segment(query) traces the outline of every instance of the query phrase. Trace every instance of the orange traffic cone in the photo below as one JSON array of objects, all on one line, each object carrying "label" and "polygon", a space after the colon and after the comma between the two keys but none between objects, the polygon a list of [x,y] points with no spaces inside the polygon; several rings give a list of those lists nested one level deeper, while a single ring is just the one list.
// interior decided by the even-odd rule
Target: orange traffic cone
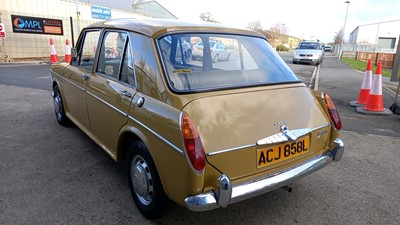
[{"label": "orange traffic cone", "polygon": [[361,85],[359,96],[357,101],[351,101],[350,104],[352,106],[364,106],[367,102],[369,96],[372,83],[372,62],[369,58],[366,68],[365,73],[362,84]]},{"label": "orange traffic cone", "polygon": [[116,57],[116,51],[114,47],[112,47],[112,52],[111,57],[114,58]]},{"label": "orange traffic cone", "polygon": [[365,106],[363,107],[357,107],[356,111],[360,113],[369,114],[390,115],[393,113],[389,110],[384,108],[383,98],[382,91],[382,64],[383,63],[379,62],[374,76],[373,77],[371,88],[367,102]]},{"label": "orange traffic cone", "polygon": [[54,63],[59,62],[59,61],[55,48],[54,44],[52,39],[50,39],[50,54],[51,52],[50,59],[50,63]]},{"label": "orange traffic cone", "polygon": [[70,63],[72,58],[71,51],[71,45],[70,47],[68,39],[66,39],[66,43],[65,56],[64,62]]},{"label": "orange traffic cone", "polygon": [[379,112],[384,111],[383,99],[382,92],[382,64],[379,62],[374,76],[368,100],[364,108],[366,110]]}]

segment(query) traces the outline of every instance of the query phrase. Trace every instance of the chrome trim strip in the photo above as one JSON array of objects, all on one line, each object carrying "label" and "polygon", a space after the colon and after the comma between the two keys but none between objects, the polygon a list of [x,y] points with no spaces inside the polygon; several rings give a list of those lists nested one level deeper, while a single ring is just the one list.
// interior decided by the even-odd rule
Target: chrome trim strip
[{"label": "chrome trim strip", "polygon": [[[276,134],[260,140],[258,142],[257,140],[257,145],[270,144],[275,143],[285,142],[289,140],[288,139],[285,135],[281,133],[278,133]],[[209,153],[207,153],[207,156],[211,156],[215,155],[232,151],[241,150],[241,149],[250,148],[256,146],[256,144],[250,144],[248,145],[240,146],[232,148],[221,150]],[[299,137],[300,137],[315,130],[322,129],[320,128],[326,127],[332,125],[329,123],[326,124],[316,128],[310,129],[311,128],[304,129],[300,129],[290,131],[295,135]],[[260,141],[273,137],[276,139],[275,142],[268,143],[264,143]],[[305,132],[304,134],[304,130],[307,130],[306,134]]]},{"label": "chrome trim strip", "polygon": [[71,81],[72,80],[67,79],[61,75],[53,71],[50,71],[50,77],[52,77],[51,74],[53,74],[57,76],[63,80],[66,81],[82,91],[85,91],[85,89]]},{"label": "chrome trim strip", "polygon": [[59,75],[61,78],[74,86],[82,91],[85,91],[85,89],[71,81],[72,80],[66,79],[66,78]]},{"label": "chrome trim strip", "polygon": [[307,128],[306,129],[286,130],[282,130],[282,132],[273,135],[262,139],[257,141],[257,145],[273,144],[285,142],[292,140],[294,140],[294,141],[298,138],[307,134],[309,133],[314,129]]},{"label": "chrome trim strip", "polygon": [[167,144],[173,148],[181,154],[183,155],[184,153],[184,151],[179,148],[160,135],[154,131],[150,128],[145,125],[130,115],[128,115],[128,118],[132,120],[137,123],[150,132],[156,136]]},{"label": "chrome trim strip", "polygon": [[88,91],[86,91],[87,93],[88,94],[101,102],[113,109],[123,115],[123,116],[127,116],[127,113],[124,112],[114,106],[107,102],[102,99],[94,94]]},{"label": "chrome trim strip", "polygon": [[257,145],[275,144],[289,141],[289,138],[295,140],[300,137],[312,132],[313,131],[314,131],[330,125],[329,123],[322,126],[315,128],[310,128],[291,130],[289,131],[288,129],[284,130],[281,132],[270,136],[257,141]]},{"label": "chrome trim strip", "polygon": [[190,210],[200,212],[222,207],[260,195],[288,185],[297,180],[321,169],[334,161],[339,161],[344,151],[344,143],[339,139],[335,140],[336,147],[329,151],[314,157],[307,161],[273,174],[269,174],[252,180],[234,185],[232,185],[230,179],[225,174],[221,174],[220,180],[220,185],[225,184],[218,190],[214,190],[196,195],[187,197],[185,200],[186,207]]},{"label": "chrome trim strip", "polygon": [[232,148],[218,151],[209,153],[207,153],[207,156],[211,156],[219,154],[228,152],[233,151],[240,150],[246,148],[248,148],[256,146],[255,144],[248,144],[250,145],[246,145]]}]

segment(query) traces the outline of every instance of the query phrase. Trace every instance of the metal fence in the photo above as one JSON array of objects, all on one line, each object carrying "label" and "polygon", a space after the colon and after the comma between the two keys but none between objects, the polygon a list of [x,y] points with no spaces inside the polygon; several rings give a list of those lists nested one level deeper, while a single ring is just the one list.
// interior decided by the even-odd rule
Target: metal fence
[{"label": "metal fence", "polygon": [[337,56],[342,55],[342,52],[345,51],[362,52],[381,53],[391,53],[395,54],[396,53],[397,45],[392,49],[390,48],[382,48],[381,46],[375,45],[370,45],[350,44],[343,44],[342,46],[338,45],[335,45],[334,51]]}]

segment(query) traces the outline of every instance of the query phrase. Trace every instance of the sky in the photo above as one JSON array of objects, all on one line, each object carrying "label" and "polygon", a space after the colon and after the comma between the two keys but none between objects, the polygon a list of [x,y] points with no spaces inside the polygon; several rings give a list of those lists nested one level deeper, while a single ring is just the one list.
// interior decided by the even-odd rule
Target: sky
[{"label": "sky", "polygon": [[[345,0],[279,0],[273,1],[251,0],[239,1],[225,0],[156,0],[163,6],[180,19],[190,21],[199,21],[199,15],[202,13],[210,12],[215,20],[227,25],[239,27],[247,27],[250,21],[260,21],[263,29],[267,29],[277,24],[283,24],[288,31],[288,35],[294,36],[300,38],[309,39],[313,38],[318,39],[325,43],[333,42],[335,33],[344,27],[347,7],[348,8],[344,39],[348,40],[350,33],[360,25],[393,20],[400,20],[400,0],[350,0],[349,4],[345,3]],[[103,0],[85,0],[95,4],[110,4],[110,1],[116,7],[122,8],[132,4],[133,0],[119,0],[115,1]]]}]

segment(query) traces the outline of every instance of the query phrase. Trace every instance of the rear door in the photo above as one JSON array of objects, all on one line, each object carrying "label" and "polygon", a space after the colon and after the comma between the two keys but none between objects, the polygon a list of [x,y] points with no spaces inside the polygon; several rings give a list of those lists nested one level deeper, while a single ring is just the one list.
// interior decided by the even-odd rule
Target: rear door
[{"label": "rear door", "polygon": [[88,111],[92,132],[97,140],[101,145],[110,155],[115,156],[117,148],[118,135],[122,126],[127,123],[127,116],[132,98],[136,93],[132,57],[131,45],[127,32],[111,30],[106,30],[103,35],[102,42],[99,51],[98,62],[94,73],[89,79],[87,87],[87,96]]}]

